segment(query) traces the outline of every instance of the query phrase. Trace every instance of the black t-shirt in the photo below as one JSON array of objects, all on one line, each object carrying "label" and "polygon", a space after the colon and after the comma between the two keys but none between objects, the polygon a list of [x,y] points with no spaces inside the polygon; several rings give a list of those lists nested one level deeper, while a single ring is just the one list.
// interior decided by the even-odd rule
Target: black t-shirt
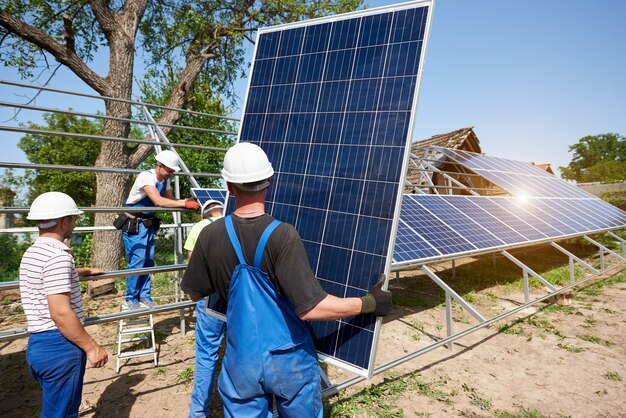
[{"label": "black t-shirt", "polygon": [[[261,270],[268,274],[280,294],[288,300],[298,315],[314,307],[327,296],[311,270],[305,249],[298,233],[292,225],[283,223],[276,228],[269,239],[262,260]],[[227,300],[230,279],[239,261],[228,237],[224,219],[220,219],[203,228],[199,235],[181,283],[181,288],[190,295],[196,297],[204,297],[217,292],[223,300]],[[241,218],[232,214],[233,223],[247,263],[253,265],[253,258],[261,235],[274,218],[267,214],[253,218]]]}]

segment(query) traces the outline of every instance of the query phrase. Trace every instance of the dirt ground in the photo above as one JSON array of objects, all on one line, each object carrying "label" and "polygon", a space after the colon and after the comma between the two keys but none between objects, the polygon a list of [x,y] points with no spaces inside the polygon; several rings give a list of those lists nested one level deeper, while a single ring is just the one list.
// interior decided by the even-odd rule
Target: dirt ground
[{"label": "dirt ground", "polygon": [[[436,417],[468,416],[527,417],[626,417],[626,319],[623,308],[626,304],[626,284],[622,279],[604,286],[583,286],[573,294],[571,306],[540,304],[456,341],[452,350],[441,347],[403,363],[370,379],[345,389],[325,400],[325,408],[327,416]],[[119,374],[115,373],[116,324],[95,325],[88,328],[98,341],[108,344],[109,362],[103,369],[87,369],[80,412],[80,417],[187,417],[192,387],[188,368],[194,364],[194,323],[192,315],[187,315],[188,333],[181,337],[179,316],[171,313],[155,317],[160,362],[155,368],[149,358],[126,360]],[[381,365],[418,350],[445,336],[445,311],[442,304],[428,309],[396,306],[391,317],[385,318],[379,342],[376,363]],[[28,373],[24,352],[27,339],[0,342],[0,417],[38,417],[40,402],[39,389]],[[499,294],[489,289],[477,293],[474,305],[489,318],[519,305],[522,295]],[[408,272],[394,292],[403,292],[407,287],[418,288],[427,278]],[[476,321],[456,306],[454,310],[455,331],[475,325]],[[99,313],[118,310],[119,297],[99,299]],[[329,366],[327,374],[334,384],[354,376]],[[223,417],[219,397],[216,392],[212,399],[212,416]],[[16,328],[3,323],[2,329]],[[539,296],[542,290],[533,290]]]}]

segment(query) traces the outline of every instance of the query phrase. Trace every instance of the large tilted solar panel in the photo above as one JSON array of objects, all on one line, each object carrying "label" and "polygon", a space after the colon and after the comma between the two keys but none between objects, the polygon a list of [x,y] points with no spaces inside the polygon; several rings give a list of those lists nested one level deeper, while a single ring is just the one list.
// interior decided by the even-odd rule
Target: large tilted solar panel
[{"label": "large tilted solar panel", "polygon": [[[294,225],[302,237],[313,270],[326,292],[341,297],[363,296],[376,282],[381,273],[388,271],[392,252],[391,238],[401,198],[401,193],[419,81],[420,63],[424,50],[430,1],[421,1],[272,28],[259,31],[251,76],[246,98],[239,140],[256,143],[266,151],[276,173],[268,192],[266,210],[279,219]],[[372,371],[379,322],[371,314],[340,321],[311,322],[312,330],[320,358],[361,375],[369,375]]]},{"label": "large tilted solar panel", "polygon": [[568,237],[626,227],[626,212],[599,199],[561,198],[524,198],[442,195],[420,195],[406,194],[403,199],[394,255],[395,265],[412,264],[447,259],[532,243],[545,242]]},{"label": "large tilted solar panel", "polygon": [[459,150],[448,149],[440,147],[433,147],[447,157],[482,176],[515,196],[534,197],[594,198],[596,197],[575,186],[557,178],[543,170],[531,164],[517,161]]}]

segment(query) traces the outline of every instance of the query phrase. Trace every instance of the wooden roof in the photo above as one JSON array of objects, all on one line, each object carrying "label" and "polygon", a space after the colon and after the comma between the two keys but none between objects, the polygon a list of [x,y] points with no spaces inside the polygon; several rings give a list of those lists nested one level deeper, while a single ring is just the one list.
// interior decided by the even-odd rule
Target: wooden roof
[{"label": "wooden roof", "polygon": [[[438,134],[426,139],[414,142],[411,147],[412,154],[420,158],[426,149],[431,146],[439,146],[454,149],[459,149],[472,152],[480,153],[481,151],[479,140],[472,127],[465,127],[457,130],[442,134]],[[412,169],[410,164],[407,173],[406,180],[414,184],[418,183],[419,175],[419,170]],[[410,188],[405,191],[409,192]]]},{"label": "wooden roof", "polygon": [[553,175],[555,175],[555,174],[551,167],[550,163],[538,164],[531,162],[531,164]]},{"label": "wooden roof", "polygon": [[411,147],[411,150],[413,154],[419,157],[421,156],[424,150],[430,146],[439,146],[454,149],[460,149],[472,152],[480,153],[481,151],[479,140],[472,127],[467,127],[446,133],[435,135],[427,139],[414,142]]}]

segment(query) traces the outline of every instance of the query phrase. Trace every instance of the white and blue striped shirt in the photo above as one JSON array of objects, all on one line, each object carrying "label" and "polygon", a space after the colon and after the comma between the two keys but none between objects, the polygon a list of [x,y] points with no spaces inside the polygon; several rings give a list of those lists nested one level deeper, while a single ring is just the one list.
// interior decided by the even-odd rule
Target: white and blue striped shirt
[{"label": "white and blue striped shirt", "polygon": [[52,238],[38,237],[35,242],[24,254],[21,261],[19,273],[20,293],[23,307],[28,323],[28,331],[34,333],[57,329],[56,325],[51,318],[47,299],[47,295],[66,293],[70,293],[70,306],[83,324],[85,317],[79,283],[79,277],[74,264],[74,260],[69,248],[60,241]]}]

